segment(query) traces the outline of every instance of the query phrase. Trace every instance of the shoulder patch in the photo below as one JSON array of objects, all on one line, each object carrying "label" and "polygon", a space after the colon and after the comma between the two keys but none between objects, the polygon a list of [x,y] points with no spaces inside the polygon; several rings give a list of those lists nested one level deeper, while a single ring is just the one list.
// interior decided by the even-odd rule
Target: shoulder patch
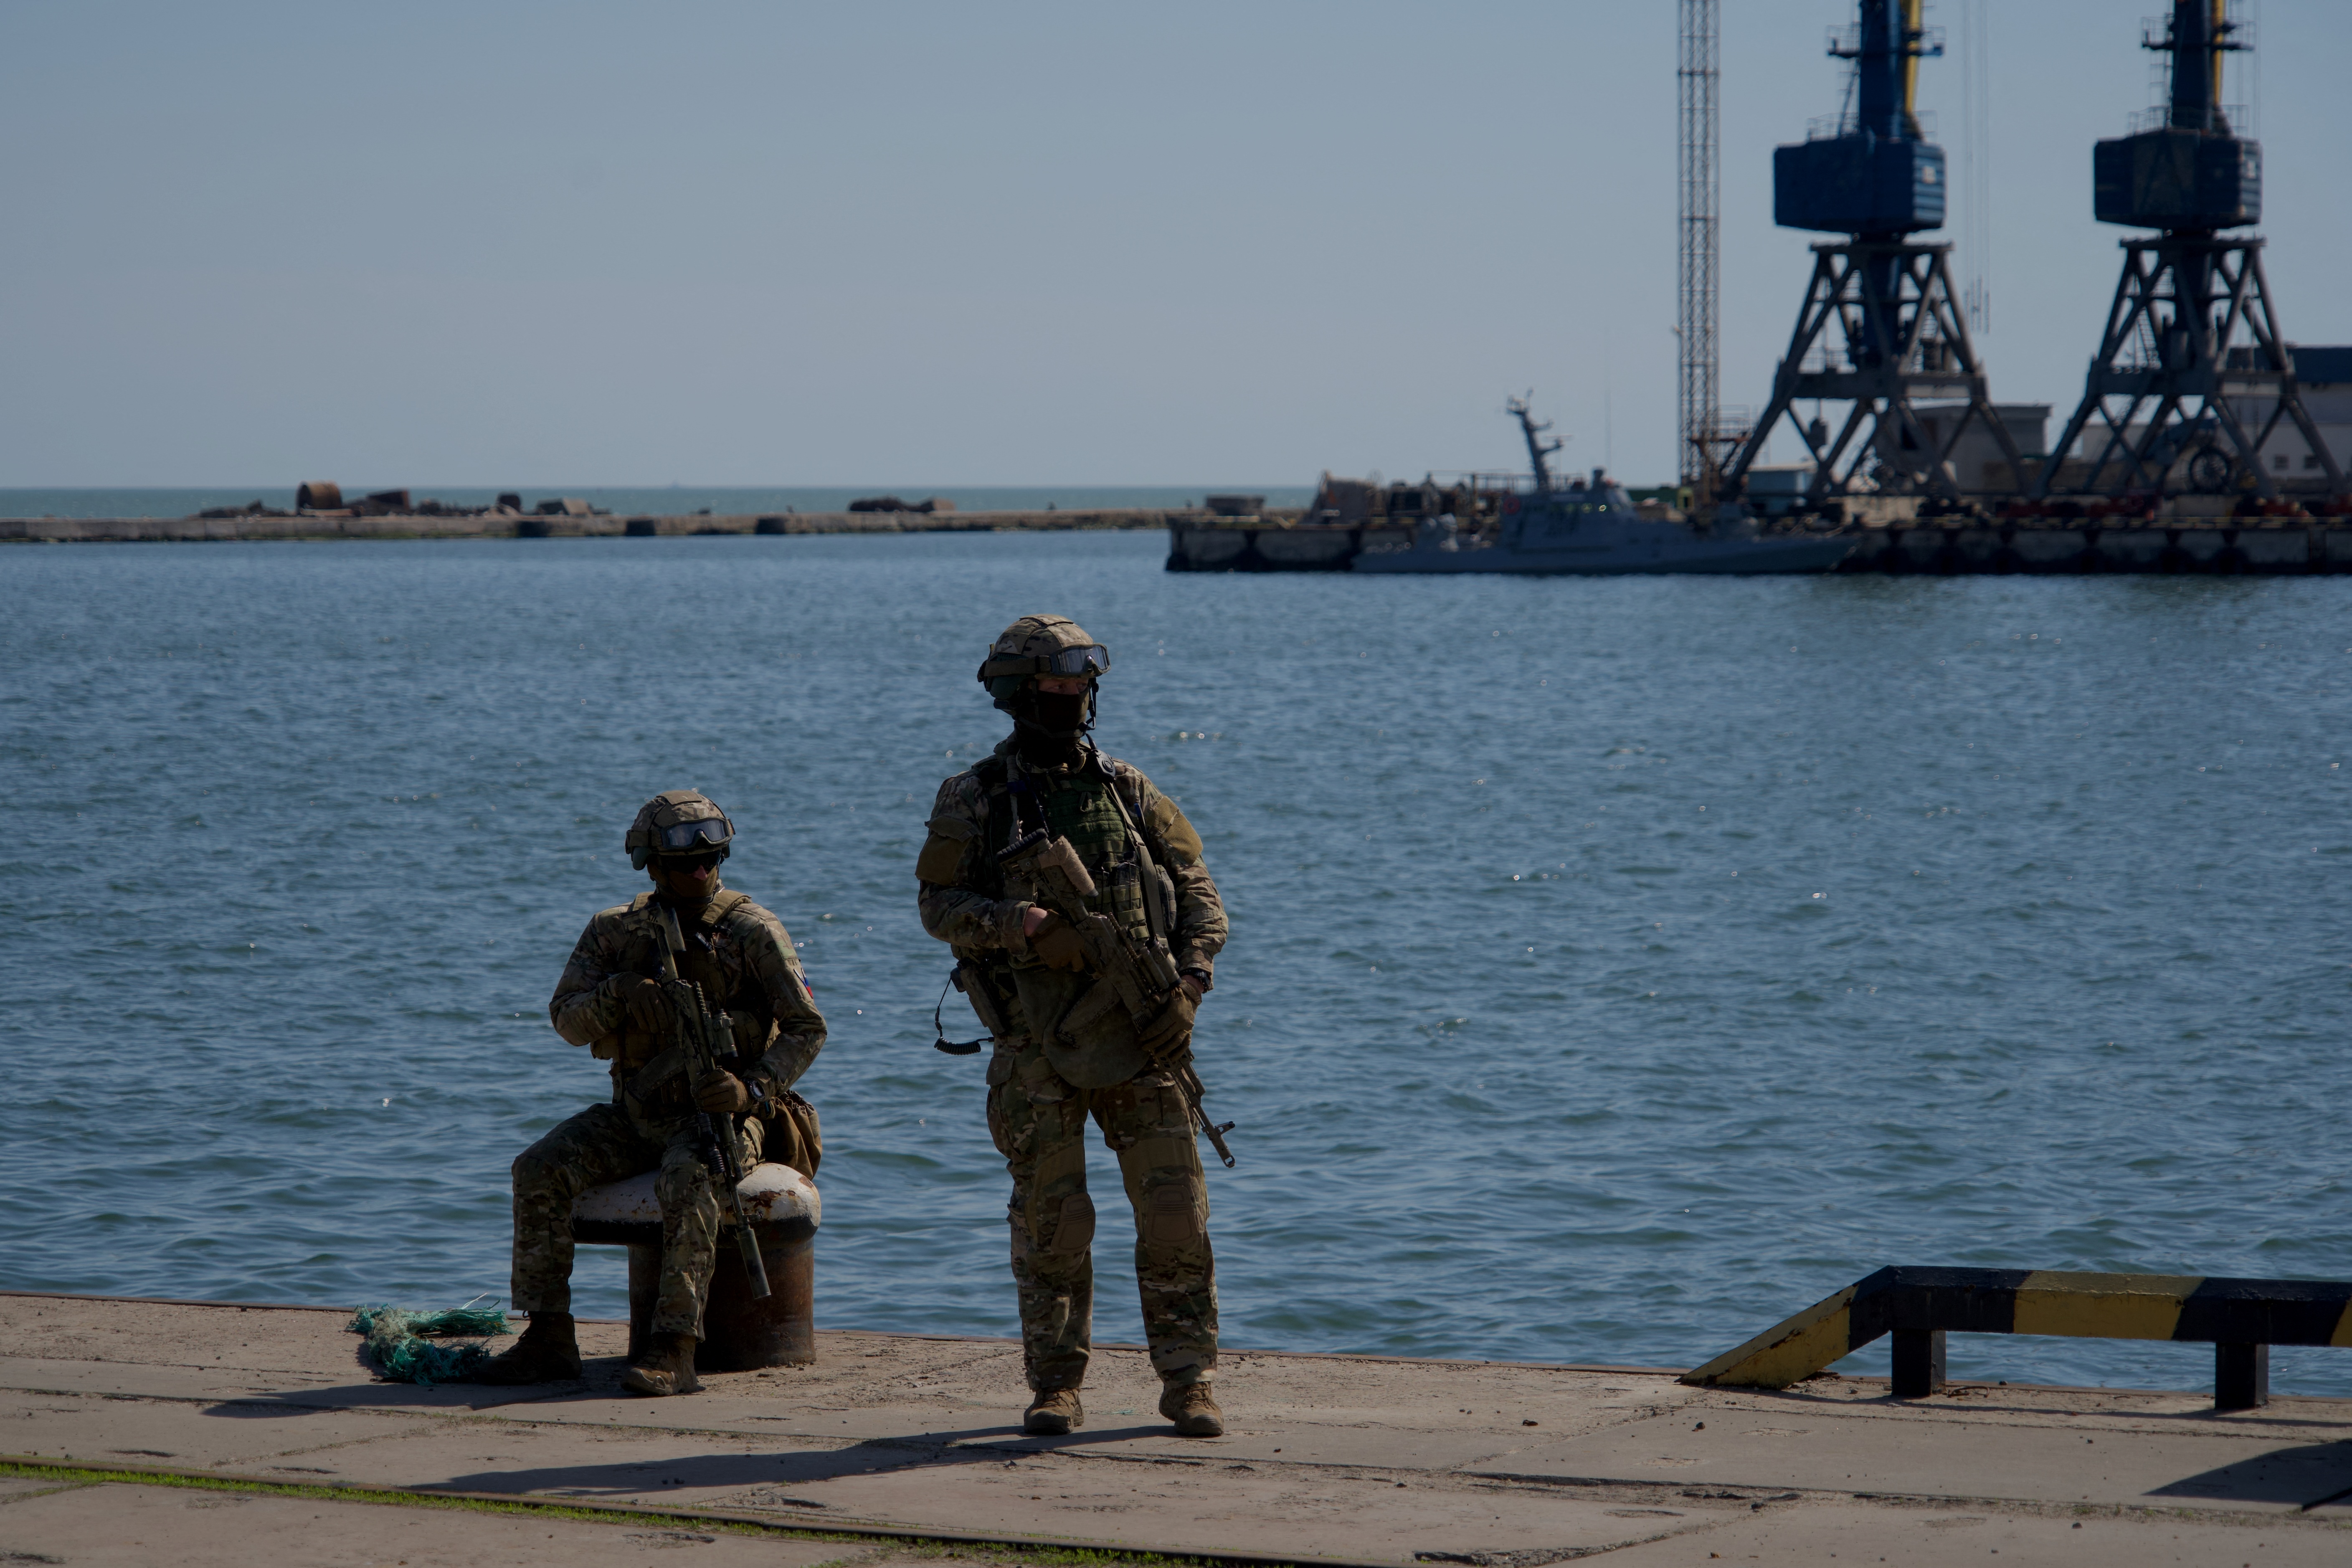
[{"label": "shoulder patch", "polygon": [[1185,865],[1200,864],[1205,851],[1199,835],[1178,807],[1163,795],[1154,800],[1147,826],[1158,836],[1171,856]]},{"label": "shoulder patch", "polygon": [[977,826],[963,818],[943,815],[933,818],[927,826],[929,829],[916,863],[916,873],[920,880],[942,887],[953,883],[961,868],[967,845],[978,833]]}]

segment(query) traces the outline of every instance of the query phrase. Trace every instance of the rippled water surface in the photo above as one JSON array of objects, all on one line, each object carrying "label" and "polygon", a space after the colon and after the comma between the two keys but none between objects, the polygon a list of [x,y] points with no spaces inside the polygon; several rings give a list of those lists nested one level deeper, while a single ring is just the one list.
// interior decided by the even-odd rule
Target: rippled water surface
[{"label": "rippled water surface", "polygon": [[[2347,1177],[2347,594],[2341,580],[1433,580],[1168,575],[1158,535],[685,539],[455,543],[17,547],[0,554],[0,768],[13,824],[1,857],[0,1286],[232,1299],[441,1304],[506,1288],[506,1163],[536,1133],[604,1092],[603,1070],[550,1030],[543,1005],[583,920],[635,890],[620,832],[646,795],[692,784],[727,805],[743,835],[729,879],[779,911],[797,937],[834,1036],[803,1086],[825,1118],[820,1321],[929,1331],[1013,1332],[1000,1165],[982,1128],[981,1063],[929,1048],[946,953],[916,922],[911,864],[933,788],[1002,732],[971,676],[988,637],[1023,611],[1065,610],[1115,648],[1100,738],[1177,795],[1202,829],[1234,926],[1199,1046],[1242,1166],[1210,1173],[1229,1343],[1684,1366],[1888,1262],[2352,1278]],[[2210,1376],[2201,1346],[1956,1339],[1956,1373],[2192,1388]],[[1101,1249],[1100,1336],[1139,1334],[1118,1240]],[[2352,1391],[2342,1352],[2278,1352],[2282,1389]],[[621,1255],[583,1250],[583,1311],[622,1311]]]}]

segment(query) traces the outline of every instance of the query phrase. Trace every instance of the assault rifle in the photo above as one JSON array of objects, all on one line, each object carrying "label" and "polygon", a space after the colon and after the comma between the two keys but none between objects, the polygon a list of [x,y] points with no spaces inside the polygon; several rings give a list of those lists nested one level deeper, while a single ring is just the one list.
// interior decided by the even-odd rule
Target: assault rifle
[{"label": "assault rifle", "polygon": [[[680,977],[674,956],[686,947],[675,912],[667,904],[657,904],[662,924],[660,986],[673,1018],[676,1045],[685,1055],[690,1093],[698,1090],[716,1074],[725,1070],[718,1058],[734,1054],[733,1033],[724,1014],[709,1009],[699,986]],[[733,1230],[754,1300],[771,1294],[758,1240],[743,1205],[739,1184],[745,1173],[732,1117],[715,1118],[697,1106],[693,1114],[700,1157],[713,1182],[720,1185],[733,1210]]]},{"label": "assault rifle", "polygon": [[[1085,901],[1097,894],[1097,885],[1068,839],[1039,827],[1020,838],[997,857],[1007,875],[1026,880],[1041,904],[1062,918],[1078,936],[1097,986],[1081,997],[1064,1021],[1066,1026],[1100,1016],[1114,1005],[1122,1006],[1139,1033],[1155,1019],[1182,980],[1166,942],[1156,935],[1147,942],[1134,938],[1108,915],[1091,911]],[[1223,1136],[1236,1124],[1213,1122],[1202,1106],[1205,1089],[1192,1067],[1189,1047],[1179,1058],[1160,1064],[1170,1069],[1198,1125],[1228,1169],[1236,1163]]]}]

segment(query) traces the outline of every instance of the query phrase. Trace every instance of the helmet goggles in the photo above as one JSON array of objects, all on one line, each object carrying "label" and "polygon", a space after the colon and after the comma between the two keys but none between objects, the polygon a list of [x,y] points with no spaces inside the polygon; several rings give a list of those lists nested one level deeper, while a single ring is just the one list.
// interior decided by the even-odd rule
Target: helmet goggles
[{"label": "helmet goggles", "polygon": [[1107,672],[1110,666],[1109,649],[1098,643],[1034,654],[993,654],[982,667],[978,677],[982,682],[1006,677],[1065,677],[1093,678]]},{"label": "helmet goggles", "polygon": [[697,853],[698,849],[724,847],[731,837],[730,826],[722,816],[675,824],[657,829],[658,852],[664,855],[681,855]]}]

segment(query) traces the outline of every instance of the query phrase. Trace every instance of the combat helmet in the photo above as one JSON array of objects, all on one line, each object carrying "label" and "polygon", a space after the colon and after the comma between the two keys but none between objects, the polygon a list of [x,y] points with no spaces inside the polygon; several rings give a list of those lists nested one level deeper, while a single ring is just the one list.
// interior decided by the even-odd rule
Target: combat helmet
[{"label": "combat helmet", "polygon": [[722,861],[729,856],[733,834],[732,823],[720,807],[696,790],[679,789],[664,792],[643,805],[625,834],[625,843],[633,868],[645,869],[655,856],[716,853]]},{"label": "combat helmet", "polygon": [[[1110,667],[1109,651],[1067,617],[1053,615],[1029,615],[1015,621],[998,636],[976,677],[988,689],[995,707],[1013,715],[1017,722],[1060,741],[1073,741],[1093,726],[1097,678]],[[1035,682],[1047,677],[1083,678],[1087,684],[1083,698],[1055,701],[1040,691]]]}]

